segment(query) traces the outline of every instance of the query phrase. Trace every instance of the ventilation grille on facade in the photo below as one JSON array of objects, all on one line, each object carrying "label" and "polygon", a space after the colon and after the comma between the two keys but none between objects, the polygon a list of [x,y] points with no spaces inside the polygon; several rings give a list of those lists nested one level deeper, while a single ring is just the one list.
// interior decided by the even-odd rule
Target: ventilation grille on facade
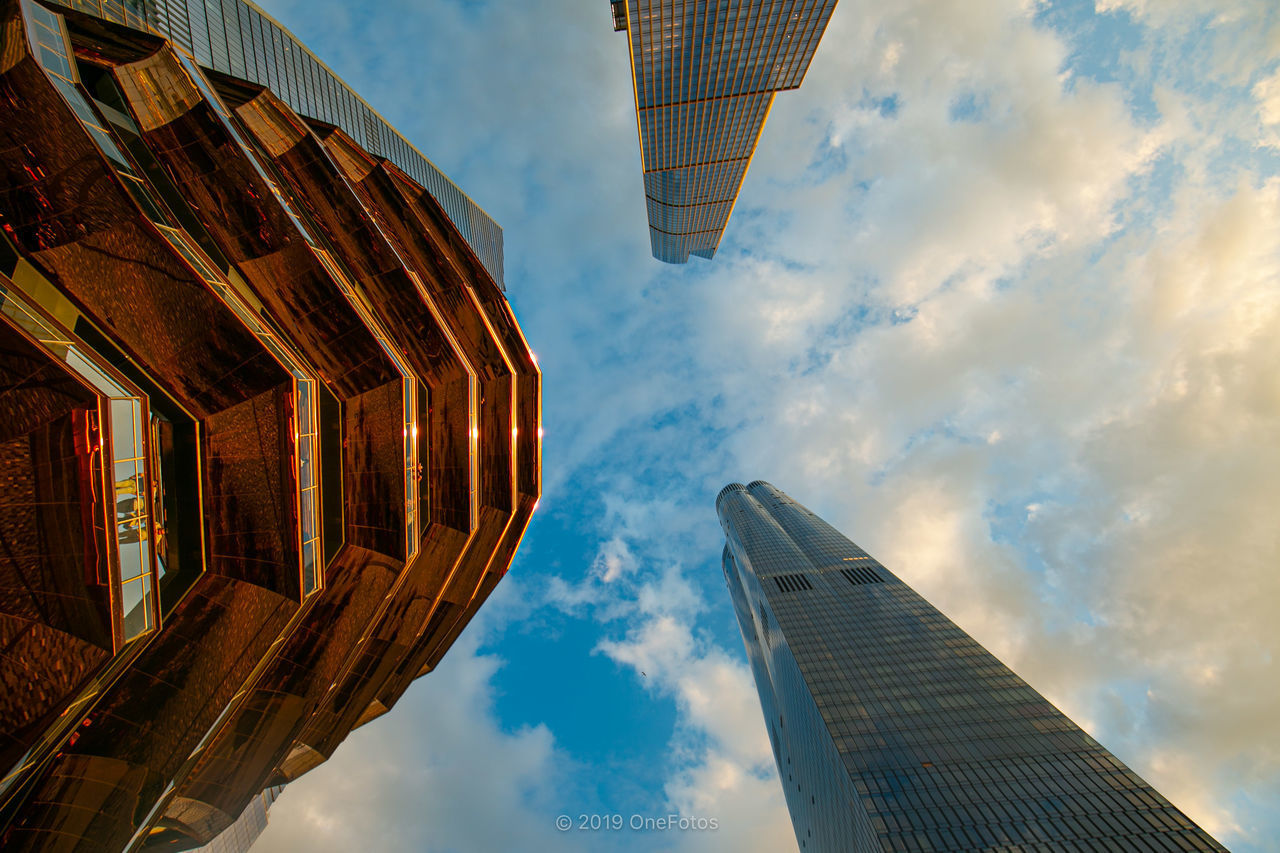
[{"label": "ventilation grille on facade", "polygon": [[745,491],[745,487],[739,483],[731,483],[722,488],[722,489],[718,494],[716,500],[716,505],[718,508],[720,503],[727,494],[733,491]]},{"label": "ventilation grille on facade", "polygon": [[842,569],[841,573],[851,584],[858,585],[873,583],[880,583],[884,581],[871,567],[860,566],[856,567]]},{"label": "ventilation grille on facade", "polygon": [[795,592],[801,590],[810,590],[813,588],[807,577],[803,574],[791,574],[793,575],[775,576],[774,580],[780,591],[789,592]]}]

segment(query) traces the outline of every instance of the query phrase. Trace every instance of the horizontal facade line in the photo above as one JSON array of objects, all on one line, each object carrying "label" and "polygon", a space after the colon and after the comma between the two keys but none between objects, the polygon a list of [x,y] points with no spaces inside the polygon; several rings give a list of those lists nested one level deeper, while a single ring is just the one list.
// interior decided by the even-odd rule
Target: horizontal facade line
[{"label": "horizontal facade line", "polygon": [[646,194],[646,199],[653,201],[665,207],[674,208],[689,208],[726,203],[734,201],[734,197],[687,204],[676,204],[664,201],[659,198]]}]

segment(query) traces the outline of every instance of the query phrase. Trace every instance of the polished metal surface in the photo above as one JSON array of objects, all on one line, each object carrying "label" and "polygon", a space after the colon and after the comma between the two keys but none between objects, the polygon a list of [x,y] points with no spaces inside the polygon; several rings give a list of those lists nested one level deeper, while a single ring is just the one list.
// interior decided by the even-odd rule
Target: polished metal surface
[{"label": "polished metal surface", "polygon": [[88,15],[24,0],[0,0],[0,394],[0,543],[0,686],[0,847],[7,849],[167,849],[209,842],[262,790],[287,782],[326,759],[353,728],[387,713],[413,678],[431,669],[508,568],[540,493],[540,372],[498,283],[437,198],[405,172],[328,123],[313,121],[256,81],[207,71],[147,28],[118,26],[104,3]]},{"label": "polished metal surface", "polygon": [[191,56],[204,68],[269,87],[298,114],[342,128],[360,146],[376,156],[388,158],[435,197],[495,281],[503,288],[503,237],[501,228],[467,195],[296,38],[255,3],[245,0],[57,0],[61,5],[117,23],[155,32]]}]

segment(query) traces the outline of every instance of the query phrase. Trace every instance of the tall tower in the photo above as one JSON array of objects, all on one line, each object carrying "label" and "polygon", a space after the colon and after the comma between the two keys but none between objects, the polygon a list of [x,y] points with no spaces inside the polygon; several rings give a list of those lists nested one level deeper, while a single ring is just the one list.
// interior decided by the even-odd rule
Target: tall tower
[{"label": "tall tower", "polygon": [[1223,851],[1223,847],[929,603],[843,535],[769,483],[728,484],[717,497],[717,511],[726,536],[723,566],[748,655],[799,845],[802,851],[935,851],[1024,850]]},{"label": "tall tower", "polygon": [[718,246],[776,92],[799,87],[837,0],[676,0],[612,0],[615,30],[628,34],[649,227],[654,258],[671,263],[686,263],[690,254],[710,259]]}]

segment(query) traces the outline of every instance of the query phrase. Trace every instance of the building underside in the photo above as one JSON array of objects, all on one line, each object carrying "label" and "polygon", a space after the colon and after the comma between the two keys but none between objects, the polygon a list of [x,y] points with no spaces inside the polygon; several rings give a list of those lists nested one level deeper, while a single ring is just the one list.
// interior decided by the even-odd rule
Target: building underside
[{"label": "building underside", "polygon": [[326,760],[353,729],[389,711],[414,679],[432,669],[506,572],[540,494],[540,372],[501,289],[438,202],[396,165],[363,149],[341,129],[302,117],[264,86],[207,70],[157,35],[32,0],[0,0],[0,406],[0,846],[7,850],[183,850],[209,842],[264,789],[289,782]]},{"label": "building underside", "polygon": [[667,263],[686,263],[690,255],[712,259],[731,215],[776,93],[800,87],[837,0],[697,0],[611,0],[615,30],[627,33],[652,256]]}]

